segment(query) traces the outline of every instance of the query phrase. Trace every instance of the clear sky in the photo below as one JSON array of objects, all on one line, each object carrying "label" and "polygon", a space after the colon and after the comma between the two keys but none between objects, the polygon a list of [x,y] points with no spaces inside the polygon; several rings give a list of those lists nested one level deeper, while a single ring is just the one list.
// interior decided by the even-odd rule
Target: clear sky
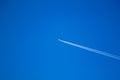
[{"label": "clear sky", "polygon": [[120,80],[120,61],[113,59],[100,55],[81,49],[68,45],[62,43],[57,40],[61,39],[73,42],[89,47],[99,50],[114,54],[115,55],[120,55],[120,0],[0,0],[0,58],[0,80]]}]

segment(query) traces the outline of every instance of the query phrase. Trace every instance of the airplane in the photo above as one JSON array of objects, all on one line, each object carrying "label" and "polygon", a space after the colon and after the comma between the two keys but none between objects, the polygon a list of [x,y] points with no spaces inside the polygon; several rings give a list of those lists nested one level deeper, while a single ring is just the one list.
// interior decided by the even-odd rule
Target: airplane
[{"label": "airplane", "polygon": [[103,55],[107,57],[109,57],[115,59],[120,60],[120,56],[109,53],[102,51],[91,48],[77,44],[67,41],[60,39],[57,40],[63,43],[68,44],[69,44],[69,45],[77,47],[88,51],[93,52],[98,54]]}]

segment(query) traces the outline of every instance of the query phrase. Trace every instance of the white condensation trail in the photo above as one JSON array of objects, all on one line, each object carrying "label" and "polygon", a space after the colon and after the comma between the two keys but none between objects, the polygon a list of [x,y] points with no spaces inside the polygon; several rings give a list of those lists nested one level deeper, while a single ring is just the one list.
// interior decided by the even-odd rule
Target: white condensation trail
[{"label": "white condensation trail", "polygon": [[120,56],[119,56],[109,53],[98,50],[91,48],[80,45],[70,42],[60,39],[57,40],[60,41],[60,42],[68,44],[82,49],[92,52],[106,56],[112,58],[120,60]]}]

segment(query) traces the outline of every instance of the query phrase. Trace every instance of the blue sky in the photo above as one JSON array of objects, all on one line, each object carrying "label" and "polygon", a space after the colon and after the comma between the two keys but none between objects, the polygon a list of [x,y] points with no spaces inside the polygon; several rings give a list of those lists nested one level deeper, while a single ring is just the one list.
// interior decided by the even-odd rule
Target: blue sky
[{"label": "blue sky", "polygon": [[5,0],[1,0],[0,3],[0,13],[1,17],[0,30],[0,49],[0,60],[1,64],[0,73],[0,79],[3,80],[119,80],[120,78],[119,73],[120,75],[120,61],[109,58],[84,50],[68,45],[62,43],[57,40],[60,39],[66,40],[77,43],[85,46],[108,52],[113,54],[120,55],[120,36],[119,38],[120,30],[120,1],[116,0],[58,0]]}]

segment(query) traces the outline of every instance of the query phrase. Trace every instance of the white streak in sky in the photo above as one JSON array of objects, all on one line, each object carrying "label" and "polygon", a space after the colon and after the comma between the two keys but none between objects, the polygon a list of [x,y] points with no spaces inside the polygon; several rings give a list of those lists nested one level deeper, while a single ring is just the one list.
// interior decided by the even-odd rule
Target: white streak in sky
[{"label": "white streak in sky", "polygon": [[60,39],[58,39],[58,41],[71,45],[85,50],[99,54],[109,57],[120,60],[120,56],[115,55],[110,53],[105,52],[94,49],[80,45],[70,42]]}]

